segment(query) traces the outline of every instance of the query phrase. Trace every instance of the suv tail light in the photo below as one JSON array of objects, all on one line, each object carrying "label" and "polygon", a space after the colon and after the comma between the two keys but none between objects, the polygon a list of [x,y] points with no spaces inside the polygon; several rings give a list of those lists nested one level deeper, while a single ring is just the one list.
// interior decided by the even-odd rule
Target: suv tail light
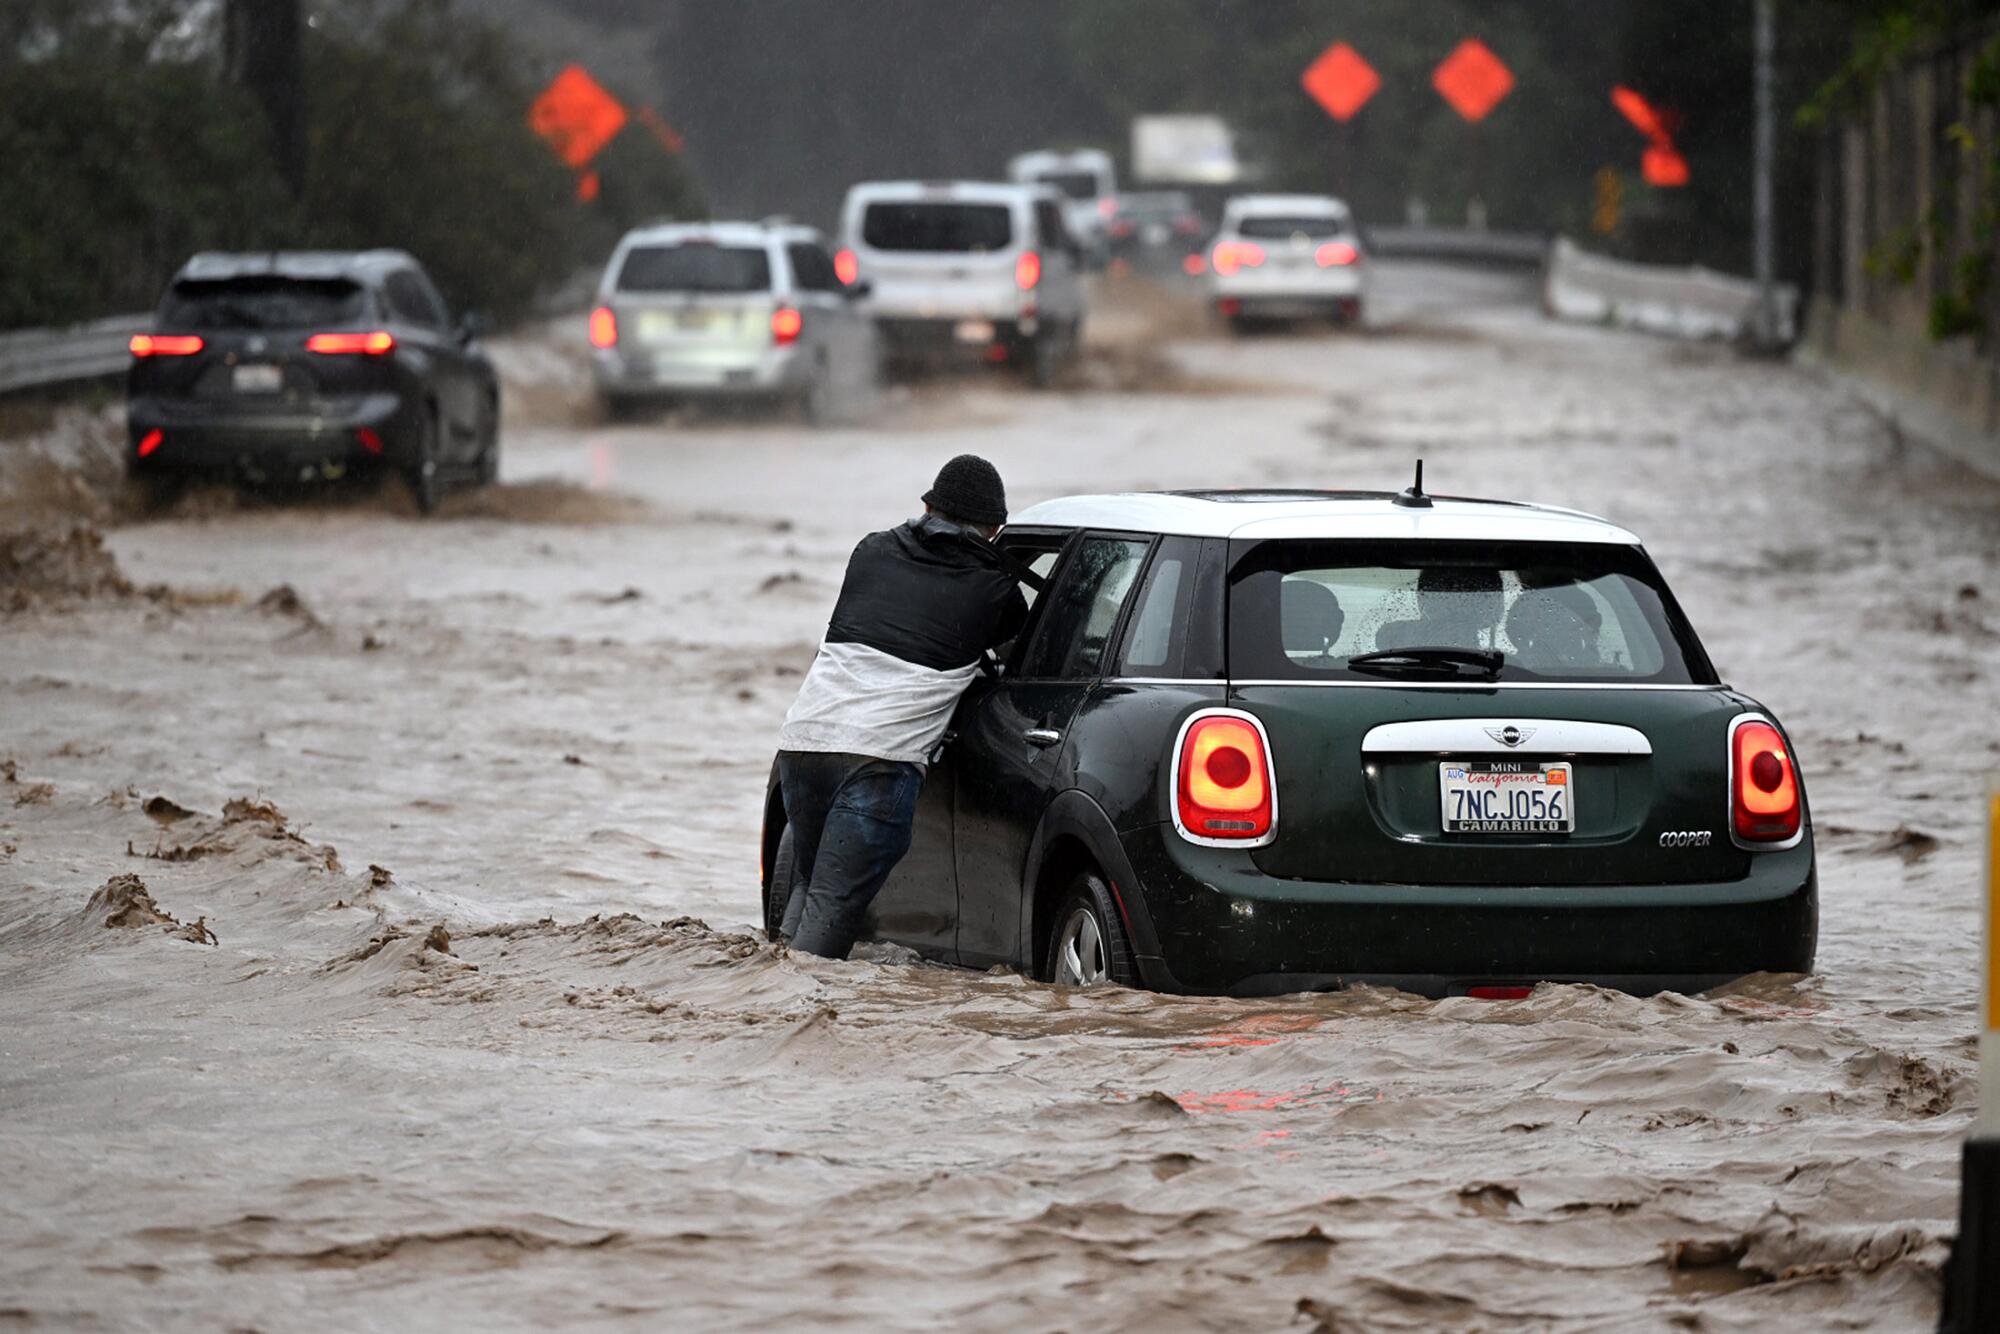
[{"label": "suv tail light", "polygon": [[852,286],[858,278],[859,274],[858,258],[852,249],[842,249],[834,255],[834,265],[836,276],[843,285]]},{"label": "suv tail light", "polygon": [[199,353],[206,344],[201,337],[192,335],[137,334],[130,339],[128,346],[132,357],[141,359],[154,356],[184,356]]},{"label": "suv tail light", "polygon": [[1772,723],[1756,715],[1744,715],[1732,724],[1730,738],[1732,832],[1737,843],[1751,846],[1789,843],[1800,835],[1802,807],[1796,769],[1784,739]]},{"label": "suv tail light", "polygon": [[1251,715],[1229,710],[1208,710],[1191,716],[1183,728],[1174,763],[1174,813],[1177,830],[1192,842],[1230,846],[1261,845],[1274,836],[1276,805],[1267,738],[1260,722]]},{"label": "suv tail light", "polygon": [[1316,261],[1320,267],[1331,267],[1352,265],[1359,259],[1359,252],[1355,246],[1346,242],[1334,241],[1321,244],[1316,250],[1315,255]]},{"label": "suv tail light", "polygon": [[802,332],[803,318],[799,309],[781,305],[772,311],[770,323],[773,345],[782,346],[794,343]]},{"label": "suv tail light", "polygon": [[382,329],[368,332],[333,332],[314,334],[307,338],[305,345],[309,352],[330,355],[344,355],[357,354],[377,356],[393,352],[397,344],[394,335]]},{"label": "suv tail light", "polygon": [[609,306],[599,306],[592,311],[589,318],[589,340],[594,349],[610,349],[616,347],[618,340],[618,326],[615,314]]},{"label": "suv tail light", "polygon": [[1026,251],[1018,257],[1015,267],[1015,278],[1018,288],[1023,291],[1033,290],[1038,284],[1042,269],[1042,262],[1039,253],[1032,251]]},{"label": "suv tail light", "polygon": [[1211,259],[1211,266],[1218,275],[1225,276],[1233,274],[1240,268],[1259,268],[1264,260],[1264,253],[1261,247],[1253,243],[1237,241],[1226,241],[1215,246]]}]

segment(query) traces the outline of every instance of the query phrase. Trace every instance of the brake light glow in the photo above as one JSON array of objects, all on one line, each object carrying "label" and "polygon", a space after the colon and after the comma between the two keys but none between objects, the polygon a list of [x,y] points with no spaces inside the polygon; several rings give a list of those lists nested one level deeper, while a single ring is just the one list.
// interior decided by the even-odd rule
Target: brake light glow
[{"label": "brake light glow", "polygon": [[1115,198],[1108,197],[1098,199],[1096,207],[1101,218],[1110,219],[1118,210],[1118,204]]},{"label": "brake light glow", "polygon": [[1753,717],[1738,720],[1730,732],[1732,830],[1738,843],[1755,844],[1785,843],[1800,833],[1802,808],[1794,763],[1783,737],[1769,721]]},{"label": "brake light glow", "polygon": [[1359,253],[1356,247],[1346,242],[1335,241],[1322,244],[1315,250],[1315,259],[1320,267],[1331,267],[1352,265],[1359,259]]},{"label": "brake light glow", "polygon": [[1254,243],[1237,241],[1226,241],[1215,246],[1211,258],[1211,266],[1218,275],[1228,276],[1243,268],[1256,268],[1261,266],[1265,258],[1263,249]]},{"label": "brake light glow", "polygon": [[309,352],[328,355],[385,355],[394,351],[397,343],[393,335],[384,329],[366,332],[330,332],[311,335],[304,344]]},{"label": "brake light glow", "polygon": [[1514,985],[1484,985],[1468,987],[1466,994],[1471,998],[1487,1000],[1514,1000],[1525,999],[1531,996],[1533,990],[1532,986]]},{"label": "brake light glow", "polygon": [[602,350],[615,348],[618,341],[618,326],[615,314],[609,306],[599,306],[591,312],[588,325],[589,341],[593,347]]},{"label": "brake light glow", "polygon": [[1183,272],[1190,276],[1198,276],[1205,272],[1207,267],[1207,260],[1199,253],[1190,253],[1183,258],[1182,264]]},{"label": "brake light glow", "polygon": [[799,336],[803,326],[802,313],[796,308],[781,306],[773,310],[770,324],[773,343],[779,346],[789,345],[795,342]]},{"label": "brake light glow", "polygon": [[837,278],[843,285],[853,285],[859,277],[858,257],[852,249],[841,249],[834,257],[834,265]]},{"label": "brake light glow", "polygon": [[1260,843],[1268,840],[1274,830],[1276,806],[1267,741],[1260,725],[1250,715],[1227,711],[1212,711],[1194,715],[1184,728],[1175,764],[1175,822],[1184,836],[1198,842]]},{"label": "brake light glow", "polygon": [[200,336],[187,335],[137,334],[131,338],[128,345],[131,356],[141,359],[156,356],[184,356],[199,353],[206,344]]},{"label": "brake light glow", "polygon": [[138,442],[136,448],[137,455],[142,458],[150,456],[160,448],[164,441],[163,429],[155,428],[146,433]]},{"label": "brake light glow", "polygon": [[1018,288],[1024,291],[1031,290],[1038,284],[1042,269],[1041,257],[1036,251],[1026,251],[1018,257],[1015,267],[1015,278]]},{"label": "brake light glow", "polygon": [[355,434],[358,441],[370,454],[381,455],[384,451],[384,443],[379,433],[371,427],[357,427]]}]

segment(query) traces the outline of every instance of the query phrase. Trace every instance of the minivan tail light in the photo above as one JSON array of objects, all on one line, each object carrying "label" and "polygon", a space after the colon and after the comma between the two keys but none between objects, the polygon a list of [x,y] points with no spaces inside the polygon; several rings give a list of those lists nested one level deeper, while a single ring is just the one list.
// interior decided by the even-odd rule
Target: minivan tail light
[{"label": "minivan tail light", "polygon": [[836,276],[843,285],[851,286],[857,281],[859,274],[858,258],[852,249],[841,249],[834,257],[834,265]]},{"label": "minivan tail light", "polygon": [[1799,836],[1802,818],[1802,805],[1795,765],[1782,734],[1769,721],[1752,715],[1739,718],[1732,727],[1730,737],[1732,831],[1738,844],[1763,845],[1787,843]]},{"label": "minivan tail light", "polygon": [[1359,259],[1359,252],[1355,246],[1346,242],[1334,241],[1321,244],[1316,250],[1315,255],[1316,261],[1320,267],[1331,267],[1352,265]]},{"label": "minivan tail light", "polygon": [[803,329],[803,316],[797,308],[779,306],[772,311],[770,323],[772,339],[775,345],[784,346],[795,342]]},{"label": "minivan tail light", "polygon": [[184,356],[199,353],[206,344],[201,337],[193,335],[138,334],[131,337],[128,345],[131,356],[141,359],[156,356]]},{"label": "minivan tail light", "polygon": [[1274,832],[1276,805],[1267,738],[1260,723],[1252,715],[1226,710],[1212,710],[1193,715],[1184,726],[1174,763],[1175,823],[1182,835],[1195,842],[1254,846],[1268,841]]},{"label": "minivan tail light", "polygon": [[618,327],[615,313],[607,306],[599,306],[592,311],[589,318],[589,339],[592,346],[601,350],[615,348],[618,341]]},{"label": "minivan tail light", "polygon": [[305,346],[309,352],[328,355],[385,355],[394,351],[397,344],[394,335],[384,329],[366,332],[331,332],[315,334],[307,338]]},{"label": "minivan tail light", "polygon": [[1023,291],[1033,290],[1038,284],[1042,269],[1042,262],[1039,253],[1034,251],[1026,251],[1018,257],[1015,267],[1015,278],[1018,288]]}]

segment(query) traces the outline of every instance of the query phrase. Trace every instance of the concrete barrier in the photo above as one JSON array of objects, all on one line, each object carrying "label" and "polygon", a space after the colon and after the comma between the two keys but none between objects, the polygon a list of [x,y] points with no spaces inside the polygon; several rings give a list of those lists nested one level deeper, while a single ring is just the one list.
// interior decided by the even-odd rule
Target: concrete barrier
[{"label": "concrete barrier", "polygon": [[[1544,285],[1544,308],[1554,318],[1630,328],[1681,338],[1734,340],[1747,334],[1754,316],[1759,291],[1753,282],[1696,266],[1651,265],[1613,259],[1585,251],[1566,238],[1558,238],[1552,247]],[[1781,284],[1775,291],[1777,341],[1787,345],[1794,341],[1798,332],[1799,293],[1795,287]]]},{"label": "concrete barrier", "polygon": [[129,361],[129,337],[150,328],[150,315],[123,315],[61,329],[31,329],[0,334],[0,393],[53,386],[122,373]]}]

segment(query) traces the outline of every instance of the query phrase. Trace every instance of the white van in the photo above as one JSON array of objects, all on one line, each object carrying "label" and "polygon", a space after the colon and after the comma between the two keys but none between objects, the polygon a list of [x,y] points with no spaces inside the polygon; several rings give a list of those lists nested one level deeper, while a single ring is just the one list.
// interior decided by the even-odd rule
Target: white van
[{"label": "white van", "polygon": [[775,220],[770,222],[674,223],[637,228],[618,242],[601,279],[589,324],[593,372],[600,399],[612,416],[643,402],[663,402],[678,398],[758,397],[796,400],[815,424],[830,416],[838,388],[872,380],[874,349],[867,313],[856,304],[866,288],[843,282],[820,234],[813,229]]},{"label": "white van", "polygon": [[1118,210],[1117,187],[1113,161],[1109,153],[1100,149],[1041,150],[1019,154],[1009,161],[1008,177],[1016,182],[1045,185],[1057,191],[1064,199],[1065,222],[1095,263],[1101,266],[1108,258],[1110,221]]},{"label": "white van", "polygon": [[1242,195],[1230,199],[1210,248],[1207,267],[1210,294],[1218,312],[1235,327],[1255,317],[1301,317],[1330,316],[1345,323],[1358,323],[1363,315],[1367,285],[1367,261],[1353,218],[1344,202],[1326,195]]},{"label": "white van", "polygon": [[998,362],[1024,362],[1038,384],[1051,384],[1074,351],[1085,310],[1079,250],[1065,226],[1058,197],[1046,188],[997,182],[861,182],[850,189],[843,207],[837,268],[843,280],[870,285],[871,306],[885,354],[896,360],[957,352]]}]

